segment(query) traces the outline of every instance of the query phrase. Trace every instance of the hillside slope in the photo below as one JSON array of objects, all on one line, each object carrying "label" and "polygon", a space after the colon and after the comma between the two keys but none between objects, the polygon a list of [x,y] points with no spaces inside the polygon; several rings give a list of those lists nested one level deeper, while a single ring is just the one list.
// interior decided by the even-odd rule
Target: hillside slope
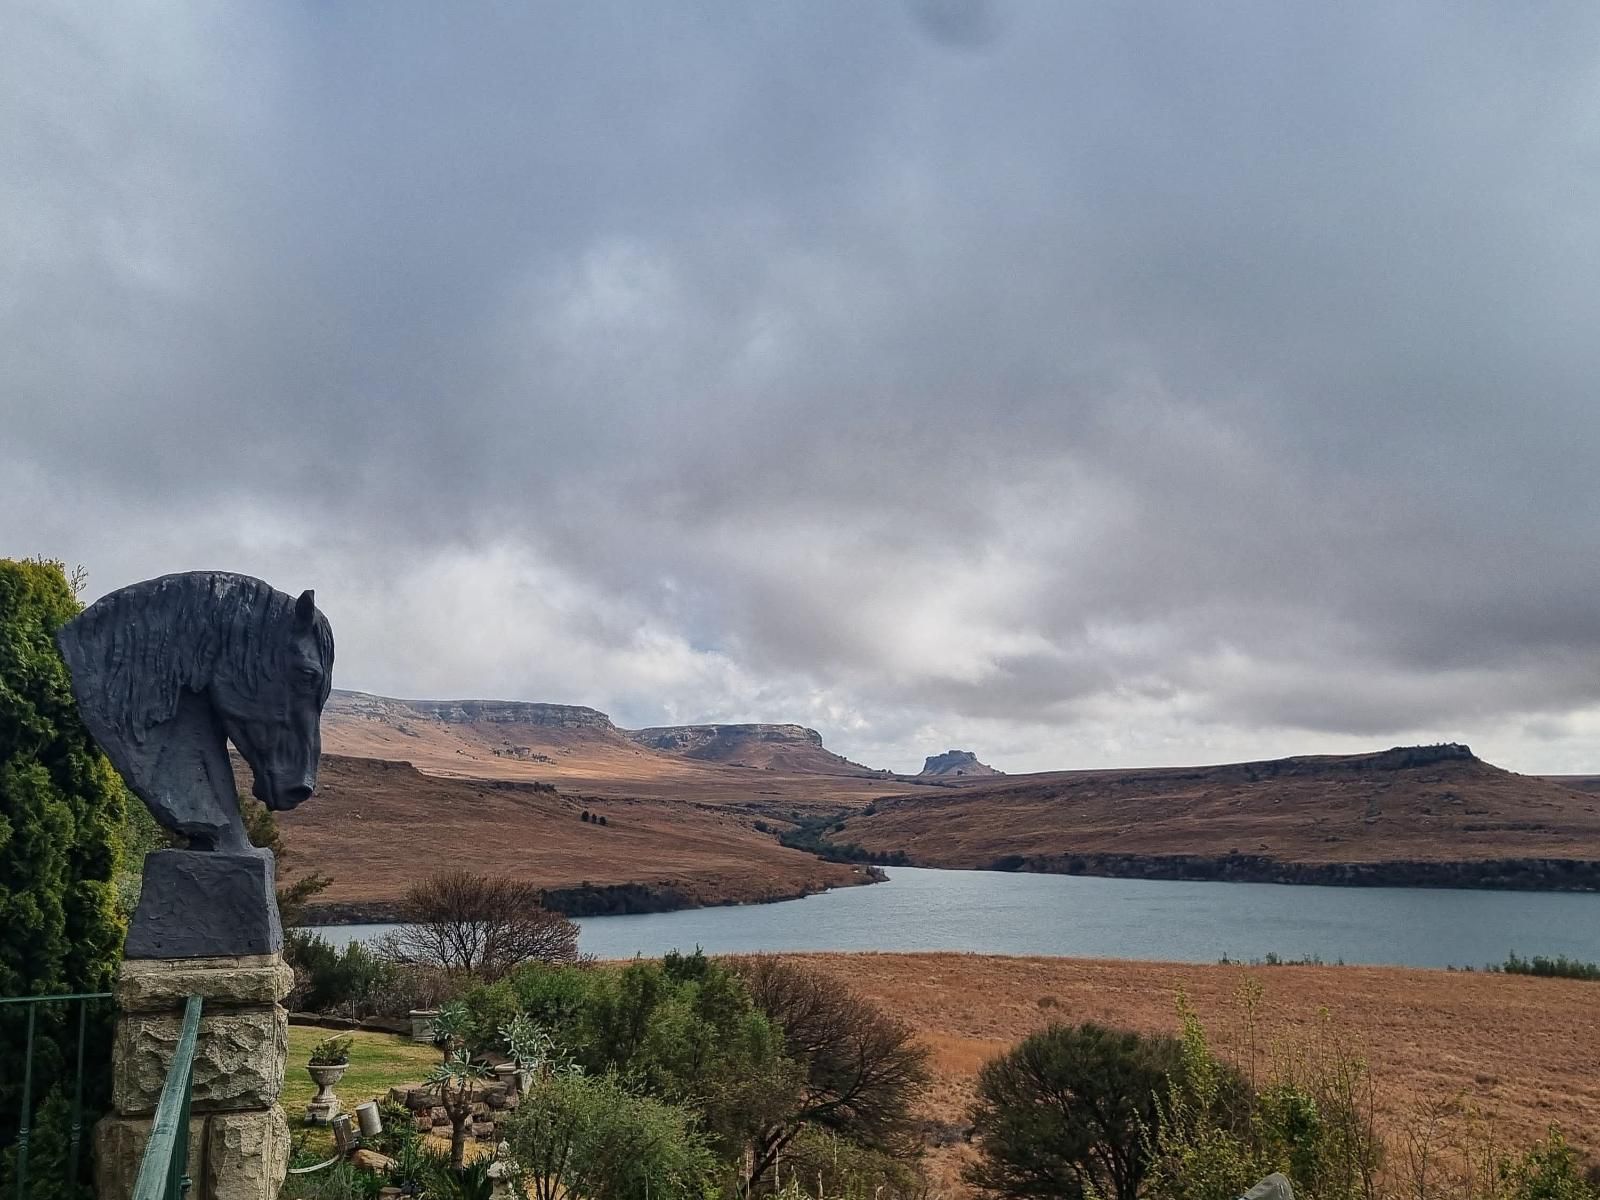
[{"label": "hillside slope", "polygon": [[920,777],[997,777],[1005,774],[978,760],[973,751],[952,749],[939,754],[927,756]]},{"label": "hillside slope", "polygon": [[335,690],[323,715],[323,746],[331,754],[408,762],[427,775],[546,782],[596,795],[677,799],[752,807],[771,813],[861,806],[892,788],[904,791],[904,784],[826,751],[817,732],[793,725],[749,726],[682,726],[630,732],[617,728],[605,714],[588,707],[506,701],[448,701],[406,700]]},{"label": "hillside slope", "polygon": [[[1018,869],[1191,878],[1264,879],[1303,882],[1456,883],[1486,886],[1595,886],[1600,880],[1600,798],[1538,778],[1519,776],[1480,761],[1464,745],[1399,749],[1371,755],[1308,757],[1198,768],[1084,772],[1026,777],[952,791],[879,801],[870,811],[851,815],[829,840],[882,853],[903,852],[908,862],[923,866]],[[1569,879],[1558,864],[1541,884],[1537,868],[1450,870],[1452,864],[1487,864],[1499,860],[1553,860],[1589,864]],[[1346,869],[1349,864],[1408,864],[1391,870]]]},{"label": "hillside slope", "polygon": [[[292,876],[316,871],[333,878],[314,914],[318,920],[382,919],[412,881],[442,867],[462,867],[533,883],[554,893],[549,902],[569,912],[643,911],[781,899],[868,880],[863,869],[825,861],[781,846],[736,812],[674,801],[601,799],[560,794],[528,783],[429,776],[402,762],[330,756],[323,758],[315,798],[298,809],[278,814]],[[607,818],[605,826],[581,820],[584,811]]]},{"label": "hillside slope", "polygon": [[853,762],[826,749],[818,731],[794,724],[708,724],[649,728],[623,732],[634,743],[662,753],[693,760],[800,773],[884,777],[888,774]]}]

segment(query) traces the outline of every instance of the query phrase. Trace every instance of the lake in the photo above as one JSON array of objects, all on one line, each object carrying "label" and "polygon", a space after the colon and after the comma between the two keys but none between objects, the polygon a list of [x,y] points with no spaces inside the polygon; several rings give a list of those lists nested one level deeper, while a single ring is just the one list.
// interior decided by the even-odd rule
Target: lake
[{"label": "lake", "polygon": [[[1217,882],[1182,882],[888,867],[888,883],[842,889],[793,901],[654,914],[580,919],[580,950],[604,958],[625,958],[699,946],[709,953],[824,950],[945,951],[1213,962],[1221,958],[1320,957],[1323,961],[1433,967],[1499,964],[1510,951],[1600,961],[1600,894],[1381,888],[1341,888]],[[376,936],[389,926],[324,926],[320,932],[337,944]]]}]

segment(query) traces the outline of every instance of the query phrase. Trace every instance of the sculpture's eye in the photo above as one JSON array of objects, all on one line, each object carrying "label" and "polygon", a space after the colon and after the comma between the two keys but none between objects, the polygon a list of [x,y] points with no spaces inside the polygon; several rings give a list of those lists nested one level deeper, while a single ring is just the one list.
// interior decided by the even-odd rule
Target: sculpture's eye
[{"label": "sculpture's eye", "polygon": [[320,672],[314,668],[306,667],[299,667],[296,672],[296,681],[305,686],[312,686],[320,682]]}]

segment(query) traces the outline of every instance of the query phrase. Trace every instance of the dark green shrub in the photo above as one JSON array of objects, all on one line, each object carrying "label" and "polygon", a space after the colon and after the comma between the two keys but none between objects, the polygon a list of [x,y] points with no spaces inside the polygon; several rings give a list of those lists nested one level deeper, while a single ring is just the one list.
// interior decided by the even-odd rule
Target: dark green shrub
[{"label": "dark green shrub", "polygon": [[1173,1037],[1147,1037],[1086,1022],[1077,1026],[1053,1024],[982,1067],[972,1117],[979,1158],[965,1172],[966,1181],[985,1192],[1008,1197],[1043,1198],[1098,1196],[1136,1200],[1151,1159],[1141,1131],[1154,1125],[1171,1077],[1182,1070],[1182,1044]]},{"label": "dark green shrub", "polygon": [[1591,981],[1600,980],[1600,964],[1567,958],[1564,954],[1553,957],[1535,956],[1531,959],[1525,959],[1512,952],[1500,968],[1503,972],[1544,977],[1570,978]]},{"label": "dark green shrub", "polygon": [[381,960],[360,942],[352,942],[342,949],[336,949],[320,936],[305,930],[289,930],[285,936],[285,959],[296,971],[296,988],[290,1002],[300,1010],[357,1019],[388,1012],[399,985],[401,972],[393,965]]},{"label": "dark green shrub", "polygon": [[523,1012],[516,989],[506,979],[491,985],[481,985],[471,988],[462,995],[461,1002],[466,1008],[469,1022],[465,1037],[466,1048],[474,1054],[500,1049],[499,1031]]},{"label": "dark green shrub", "polygon": [[693,1112],[628,1090],[616,1078],[567,1075],[538,1080],[503,1126],[503,1134],[535,1200],[559,1200],[563,1197],[592,1197],[607,1200],[688,1200],[704,1196],[716,1172],[716,1161],[696,1132]]},{"label": "dark green shrub", "polygon": [[[110,991],[125,934],[114,885],[123,856],[122,832],[128,800],[122,782],[84,728],[71,690],[69,674],[53,637],[81,607],[60,562],[0,560],[0,996]],[[50,1138],[47,1081],[69,1077],[76,1048],[78,1008],[51,1004],[37,1010],[33,1099],[38,1117],[34,1137],[41,1146]],[[0,1151],[10,1146],[16,1137],[21,1099],[27,1006],[0,1006]],[[89,1123],[108,1097],[112,1011],[107,1004],[91,1007],[85,1104]],[[35,1196],[44,1197],[65,1178],[65,1170],[51,1176],[32,1172]],[[0,1189],[11,1189],[6,1170],[0,1165]]]}]

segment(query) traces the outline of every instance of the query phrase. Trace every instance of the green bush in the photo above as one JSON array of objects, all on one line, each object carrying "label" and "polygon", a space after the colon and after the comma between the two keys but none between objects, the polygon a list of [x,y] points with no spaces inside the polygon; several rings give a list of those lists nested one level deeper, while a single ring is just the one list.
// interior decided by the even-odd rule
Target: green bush
[{"label": "green bush", "polygon": [[1591,981],[1600,981],[1600,964],[1572,959],[1562,955],[1551,958],[1541,956],[1525,959],[1512,952],[1501,966],[1501,970],[1508,973],[1548,977],[1570,978]]},{"label": "green bush", "polygon": [[1143,1036],[1086,1022],[1077,1026],[1053,1024],[982,1066],[972,1118],[980,1158],[964,1172],[968,1183],[992,1194],[1017,1198],[1097,1197],[1136,1200],[1152,1155],[1142,1134],[1154,1124],[1171,1079],[1182,1072],[1184,1048],[1176,1038]]},{"label": "green bush", "polygon": [[1498,1172],[1505,1200],[1593,1200],[1600,1195],[1600,1189],[1590,1182],[1576,1153],[1556,1128],[1552,1127],[1546,1138],[1519,1156],[1503,1158]]},{"label": "green bush", "polygon": [[467,990],[460,998],[469,1018],[464,1040],[466,1046],[474,1055],[497,1049],[500,1043],[499,1030],[523,1013],[516,990],[508,981],[502,980],[493,984],[481,984]]},{"label": "green bush", "polygon": [[[60,562],[0,560],[0,996],[110,991],[125,934],[115,883],[123,858],[122,833],[128,806],[124,785],[83,726],[71,689],[68,671],[54,640],[57,629],[81,607]],[[37,1010],[34,1068],[37,1145],[49,1142],[46,1081],[70,1077],[76,1051],[77,1007],[51,1004]],[[10,1147],[18,1132],[27,1006],[0,1006],[0,1150]],[[108,1098],[111,1018],[109,1005],[91,1007],[85,1105],[91,1120]],[[32,1172],[34,1197],[44,1197],[66,1177]],[[0,1190],[13,1188],[6,1170],[0,1166]]]},{"label": "green bush", "polygon": [[[1371,1082],[1363,1061],[1346,1047],[1325,1013],[1309,1043],[1282,1048],[1272,1062],[1257,1063],[1255,1053],[1242,1065],[1262,1081],[1254,1098],[1238,1091],[1239,1067],[1216,1056],[1200,1023],[1180,996],[1179,1008],[1183,1026],[1181,1067],[1144,1138],[1150,1164],[1144,1193],[1153,1200],[1232,1200],[1274,1171],[1289,1178],[1297,1200],[1370,1200],[1376,1193],[1383,1146],[1376,1130]],[[1246,1045],[1257,1046],[1254,1030],[1261,989],[1251,984],[1245,989]]]},{"label": "green bush", "polygon": [[695,1130],[696,1118],[689,1110],[629,1091],[614,1077],[566,1075],[537,1080],[500,1132],[509,1145],[509,1155],[536,1200],[675,1200],[703,1196],[718,1172],[716,1160]]},{"label": "green bush", "polygon": [[289,930],[285,937],[285,958],[296,971],[296,990],[291,1002],[299,1010],[358,1019],[374,1015],[404,1015],[393,1011],[395,998],[403,998],[402,970],[380,959],[361,943],[352,941],[340,951],[314,933],[304,930]]}]

